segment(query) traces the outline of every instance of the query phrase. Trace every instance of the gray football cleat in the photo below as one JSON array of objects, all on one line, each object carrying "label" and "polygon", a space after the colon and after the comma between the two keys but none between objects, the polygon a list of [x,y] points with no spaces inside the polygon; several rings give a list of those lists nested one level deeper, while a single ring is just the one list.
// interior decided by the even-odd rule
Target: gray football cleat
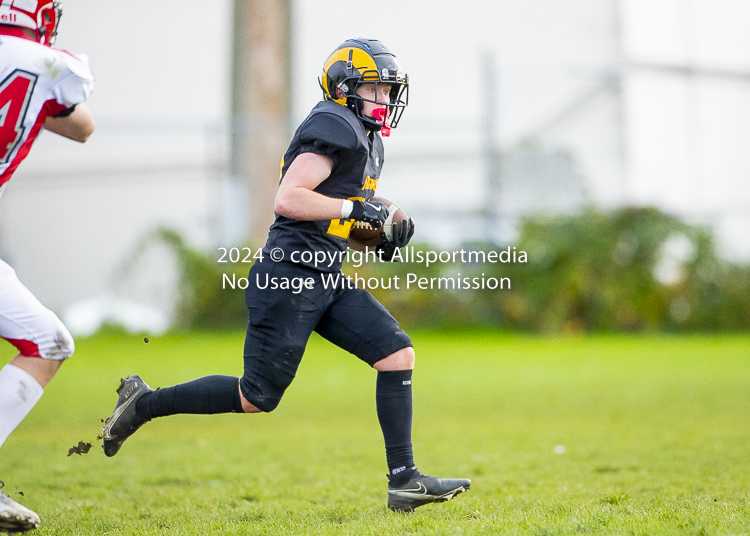
[{"label": "gray football cleat", "polygon": [[447,501],[470,488],[471,479],[445,479],[422,475],[417,469],[410,480],[401,486],[393,487],[389,484],[388,491],[388,508],[394,511],[412,512],[415,508],[430,503]]},{"label": "gray football cleat", "polygon": [[[19,504],[0,490],[0,533],[25,533],[31,530],[38,528],[40,523],[40,518],[35,512]],[[0,489],[5,485],[0,481]]]},{"label": "gray football cleat", "polygon": [[112,414],[106,420],[101,431],[105,456],[112,457],[119,451],[124,441],[147,421],[137,413],[136,408],[137,400],[146,394],[154,391],[138,376],[134,375],[121,379],[121,384],[116,391],[119,395],[118,401]]}]

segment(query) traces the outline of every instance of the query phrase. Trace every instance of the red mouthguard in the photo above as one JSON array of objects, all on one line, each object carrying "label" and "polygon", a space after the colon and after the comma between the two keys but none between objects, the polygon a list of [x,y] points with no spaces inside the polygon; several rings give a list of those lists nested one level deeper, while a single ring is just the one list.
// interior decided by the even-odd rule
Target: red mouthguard
[{"label": "red mouthguard", "polygon": [[391,129],[386,123],[387,115],[389,115],[386,108],[379,108],[374,110],[373,111],[373,117],[377,122],[381,124],[381,128],[380,132],[383,137],[389,137]]}]

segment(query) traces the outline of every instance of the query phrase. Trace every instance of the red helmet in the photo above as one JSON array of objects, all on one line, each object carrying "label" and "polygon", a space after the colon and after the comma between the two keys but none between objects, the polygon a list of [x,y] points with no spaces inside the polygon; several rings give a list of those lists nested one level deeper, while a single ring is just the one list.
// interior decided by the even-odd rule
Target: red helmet
[{"label": "red helmet", "polygon": [[0,24],[27,28],[35,31],[37,40],[40,44],[52,45],[56,39],[57,28],[62,12],[59,1],[39,0],[0,0]]}]

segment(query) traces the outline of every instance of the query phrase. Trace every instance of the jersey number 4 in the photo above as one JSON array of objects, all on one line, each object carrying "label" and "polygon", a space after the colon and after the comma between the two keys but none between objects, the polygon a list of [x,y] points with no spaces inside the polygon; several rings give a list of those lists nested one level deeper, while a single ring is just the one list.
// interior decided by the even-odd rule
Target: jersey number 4
[{"label": "jersey number 4", "polygon": [[23,125],[33,90],[37,79],[37,75],[16,69],[0,83],[0,164],[7,163],[22,139],[25,129]]}]

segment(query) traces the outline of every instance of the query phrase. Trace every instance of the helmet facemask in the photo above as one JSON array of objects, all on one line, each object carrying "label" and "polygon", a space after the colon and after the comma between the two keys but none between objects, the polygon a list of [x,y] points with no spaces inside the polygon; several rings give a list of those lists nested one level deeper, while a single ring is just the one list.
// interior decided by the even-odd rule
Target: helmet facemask
[{"label": "helmet facemask", "polygon": [[55,1],[41,9],[38,15],[38,26],[37,33],[39,42],[50,46],[54,44],[56,40],[59,22],[62,16],[62,9],[59,1]]},{"label": "helmet facemask", "polygon": [[[390,72],[384,68],[381,74],[374,70],[362,72],[354,88],[350,93],[346,93],[346,105],[354,111],[357,116],[370,131],[381,131],[383,136],[390,136],[390,129],[397,126],[403,112],[408,103],[408,79],[405,74],[394,71]],[[370,99],[357,94],[357,90],[361,85],[371,83],[375,85],[376,100],[379,94],[378,84],[390,84],[391,88],[389,96],[389,102],[385,103]],[[372,117],[363,114],[363,102],[368,102],[380,105],[385,105],[384,112],[377,113],[380,109],[376,109]]]}]

